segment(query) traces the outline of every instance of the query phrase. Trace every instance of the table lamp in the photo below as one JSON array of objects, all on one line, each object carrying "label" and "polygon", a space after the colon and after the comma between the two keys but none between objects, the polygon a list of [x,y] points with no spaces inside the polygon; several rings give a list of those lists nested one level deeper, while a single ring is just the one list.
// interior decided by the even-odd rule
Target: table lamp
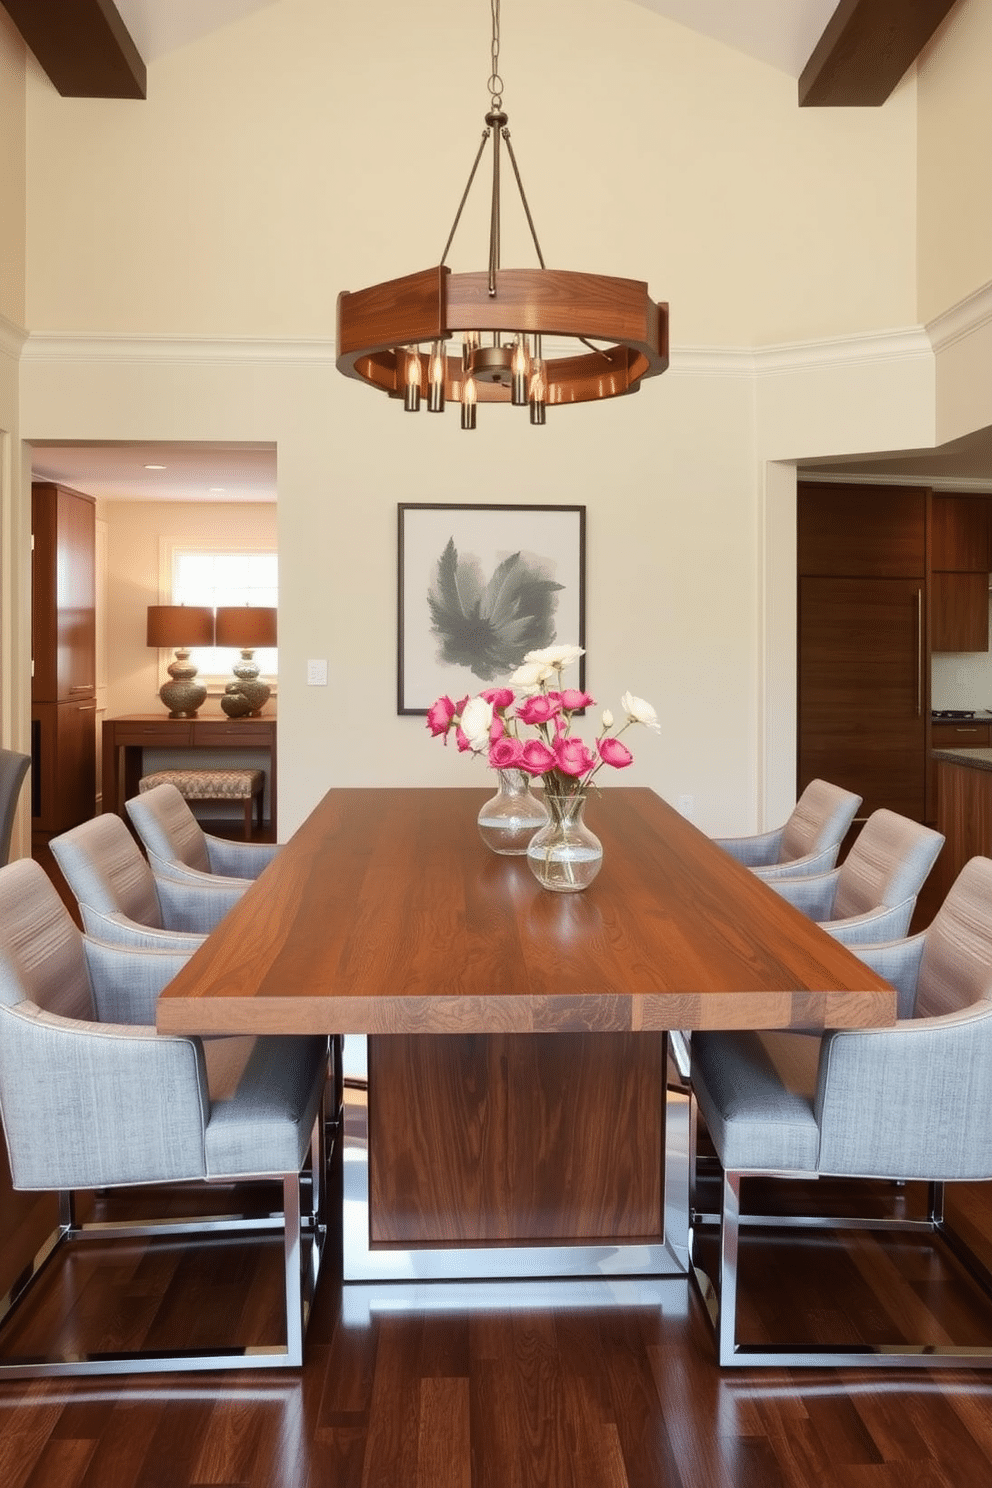
[{"label": "table lamp", "polygon": [[214,644],[214,615],[211,607],[178,605],[154,605],[147,608],[147,644],[151,647],[175,649],[176,659],[166,668],[172,680],[160,687],[159,696],[173,718],[194,716],[207,697],[207,688],[194,681],[198,668],[189,662],[189,648],[196,646],[210,646]]},{"label": "table lamp", "polygon": [[253,656],[256,647],[274,647],[277,640],[277,611],[275,607],[253,606],[218,607],[216,614],[216,645],[240,648],[241,657],[233,666],[235,680],[227,685],[221,706],[226,715],[233,717],[260,713],[271,694],[270,686],[259,680],[259,667]]}]

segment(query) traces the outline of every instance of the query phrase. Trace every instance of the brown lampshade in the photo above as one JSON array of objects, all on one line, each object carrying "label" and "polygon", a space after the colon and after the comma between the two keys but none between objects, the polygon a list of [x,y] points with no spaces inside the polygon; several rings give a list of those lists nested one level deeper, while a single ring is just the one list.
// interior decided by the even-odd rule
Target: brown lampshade
[{"label": "brown lampshade", "polygon": [[154,647],[173,648],[214,645],[214,612],[209,606],[156,605],[147,607],[147,645]]},{"label": "brown lampshade", "polygon": [[252,606],[237,606],[233,607],[219,607],[216,612],[215,642],[217,646],[229,646],[241,648],[272,647],[277,644],[277,611],[276,607]]}]

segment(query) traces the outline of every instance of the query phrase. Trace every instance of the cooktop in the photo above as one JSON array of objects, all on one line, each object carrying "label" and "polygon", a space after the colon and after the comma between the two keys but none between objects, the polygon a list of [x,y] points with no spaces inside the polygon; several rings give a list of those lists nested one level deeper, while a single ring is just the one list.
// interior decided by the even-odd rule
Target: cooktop
[{"label": "cooktop", "polygon": [[933,710],[931,716],[933,720],[952,721],[973,719],[976,715],[976,710],[946,709]]}]

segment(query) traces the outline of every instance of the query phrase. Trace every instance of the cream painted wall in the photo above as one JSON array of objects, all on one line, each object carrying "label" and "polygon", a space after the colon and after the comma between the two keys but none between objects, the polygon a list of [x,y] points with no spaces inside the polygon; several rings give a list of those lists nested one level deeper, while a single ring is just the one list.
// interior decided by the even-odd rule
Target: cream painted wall
[{"label": "cream painted wall", "polygon": [[[321,0],[284,0],[151,65],[147,103],[61,99],[35,69],[29,75],[29,320],[32,330],[323,337],[333,335],[336,291],[437,263],[472,160],[488,102],[489,14],[484,0],[348,5]],[[656,297],[671,300],[676,343],[739,346],[903,325],[915,319],[915,84],[909,80],[883,110],[798,110],[788,77],[624,0],[529,0],[504,7],[502,66],[514,143],[548,263],[647,279]],[[487,201],[483,181],[451,255],[456,269],[484,260]],[[508,178],[503,262],[534,262]]]},{"label": "cream painted wall", "polygon": [[[25,48],[5,13],[0,9],[0,745],[26,753],[30,748],[30,501],[24,502],[22,491],[29,489],[19,430],[19,357],[24,338],[26,168],[25,151]],[[12,834],[11,855],[16,858],[30,851],[30,811],[28,791],[23,791]]]},{"label": "cream painted wall", "polygon": [[[932,422],[932,362],[928,356],[879,356],[854,372],[844,363],[757,375],[751,364],[676,369],[634,397],[593,409],[552,410],[544,431],[505,410],[482,416],[475,436],[461,434],[455,416],[413,418],[338,375],[329,359],[227,354],[166,358],[155,344],[141,358],[136,347],[105,348],[75,359],[28,346],[21,379],[25,437],[172,438],[273,441],[278,451],[280,568],[280,832],[287,835],[331,784],[481,784],[486,770],[429,739],[422,719],[395,713],[396,507],[399,500],[584,503],[588,513],[588,686],[612,708],[626,687],[654,701],[663,720],[663,735],[634,737],[636,760],[622,780],[650,785],[672,800],[691,794],[695,820],[711,832],[744,831],[794,798],[794,548],[789,549],[795,475],[784,462],[773,490],[764,479],[768,461],[833,447],[840,438],[867,449],[873,427],[906,446],[924,442]],[[328,658],[329,686],[306,686],[306,660]]]},{"label": "cream painted wall", "polygon": [[25,78],[26,64],[25,47],[5,11],[0,8],[0,315],[18,325],[24,325],[25,297],[26,143],[25,124],[26,96]]},{"label": "cream painted wall", "polygon": [[988,282],[992,268],[992,192],[989,188],[989,163],[992,158],[992,91],[988,65],[992,55],[992,4],[987,0],[959,0],[919,63],[919,318],[926,323]]},{"label": "cream painted wall", "polygon": [[164,503],[119,501],[98,503],[98,515],[107,522],[108,544],[107,610],[113,618],[107,637],[107,716],[156,711],[159,707],[158,653],[145,644],[147,607],[168,600],[160,594],[160,543],[167,538],[232,544],[235,549],[252,543],[277,545],[276,512],[274,504]]},{"label": "cream painted wall", "polygon": [[[935,435],[934,359],[916,321],[916,82],[911,78],[882,110],[796,111],[793,87],[775,73],[621,0],[542,0],[505,10],[503,67],[516,148],[549,263],[642,275],[673,303],[674,368],[635,397],[595,409],[553,410],[543,432],[507,411],[482,413],[476,435],[460,434],[454,416],[413,418],[335,373],[331,344],[334,291],[435,262],[469,166],[483,112],[487,15],[448,0],[368,8],[289,0],[152,67],[149,105],[62,102],[32,73],[29,84],[29,312],[33,335],[21,363],[22,437],[274,441],[279,461],[281,834],[290,832],[329,784],[482,783],[486,772],[428,739],[421,719],[395,715],[395,509],[398,500],[583,502],[589,511],[588,686],[611,707],[627,686],[657,703],[664,733],[635,739],[636,764],[621,778],[692,799],[703,829],[729,833],[780,820],[794,798],[795,599],[793,461],[806,456],[927,445]],[[422,79],[439,75],[438,36],[447,127],[430,128]],[[578,149],[565,132],[587,100],[596,115]],[[305,661],[328,657],[328,687],[305,686]],[[51,233],[62,211],[74,224],[72,261]]]}]

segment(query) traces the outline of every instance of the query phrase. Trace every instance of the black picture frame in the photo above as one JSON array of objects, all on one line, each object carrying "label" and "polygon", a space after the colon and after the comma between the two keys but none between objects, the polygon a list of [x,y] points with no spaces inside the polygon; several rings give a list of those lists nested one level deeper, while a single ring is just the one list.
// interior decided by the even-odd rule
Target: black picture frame
[{"label": "black picture frame", "polygon": [[[448,695],[455,701],[505,680],[528,651],[557,643],[585,646],[585,603],[586,507],[575,505],[402,503],[398,505],[397,713],[424,715],[439,696]],[[568,685],[585,688],[585,657]]]}]

